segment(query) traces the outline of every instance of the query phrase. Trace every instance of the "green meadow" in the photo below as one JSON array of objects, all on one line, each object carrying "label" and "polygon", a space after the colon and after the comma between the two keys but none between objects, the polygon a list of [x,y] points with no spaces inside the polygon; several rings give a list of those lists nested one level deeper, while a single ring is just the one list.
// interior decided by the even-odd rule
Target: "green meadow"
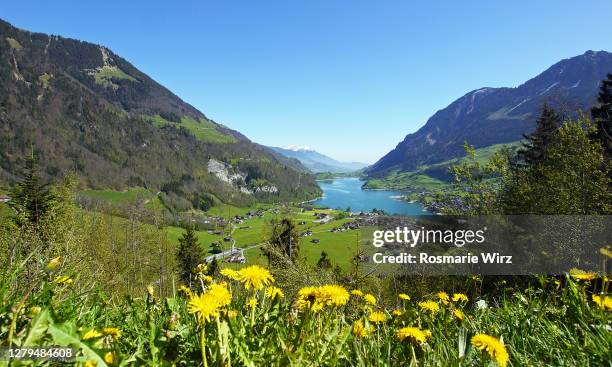
[{"label": "green meadow", "polygon": [[200,119],[199,121],[187,116],[182,117],[179,123],[169,121],[158,115],[145,117],[157,127],[161,127],[169,125],[185,128],[194,135],[197,139],[207,143],[225,144],[229,143],[233,143],[237,140],[233,136],[225,134],[219,131],[217,125],[205,119]]}]

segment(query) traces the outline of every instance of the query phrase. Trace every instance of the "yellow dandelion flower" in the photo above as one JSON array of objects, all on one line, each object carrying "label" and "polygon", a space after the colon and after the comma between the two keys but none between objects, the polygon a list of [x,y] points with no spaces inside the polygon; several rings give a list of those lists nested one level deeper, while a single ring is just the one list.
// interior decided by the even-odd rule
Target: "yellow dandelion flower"
[{"label": "yellow dandelion flower", "polygon": [[353,335],[354,335],[358,338],[364,338],[368,336],[368,330],[364,325],[362,321],[363,320],[358,320],[353,323],[352,330]]},{"label": "yellow dandelion flower", "polygon": [[195,294],[191,296],[188,305],[188,312],[195,314],[201,324],[209,321],[213,317],[217,317],[219,314],[219,306],[217,302],[209,294],[205,293],[200,295]]},{"label": "yellow dandelion flower", "polygon": [[121,330],[115,327],[107,327],[103,329],[102,332],[105,335],[109,335],[113,337],[113,339],[117,340],[120,339],[122,333]]},{"label": "yellow dandelion flower", "polygon": [[376,324],[377,323],[384,323],[387,319],[387,317],[383,312],[375,311],[369,315],[369,321]]},{"label": "yellow dandelion flower", "polygon": [[396,309],[392,311],[392,314],[395,316],[401,316],[403,313],[403,311],[398,309]]},{"label": "yellow dandelion flower", "polygon": [[246,289],[250,289],[251,287],[255,290],[259,290],[275,281],[274,279],[268,270],[264,268],[257,265],[252,265],[244,268],[239,271],[239,281],[242,282]]},{"label": "yellow dandelion flower", "polygon": [[403,341],[407,339],[419,345],[426,343],[428,337],[428,333],[416,327],[405,327],[400,329],[396,333],[396,337],[399,341]]},{"label": "yellow dandelion flower", "polygon": [[239,272],[229,268],[225,268],[220,271],[220,274],[224,276],[233,280],[239,280],[240,274],[239,276]]},{"label": "yellow dandelion flower", "polygon": [[427,338],[431,338],[432,334],[432,332],[428,329],[424,329],[423,332]]},{"label": "yellow dandelion flower", "polygon": [[221,283],[217,284],[212,284],[207,288],[206,293],[213,301],[217,303],[219,307],[223,307],[229,305],[231,302],[231,294],[225,283]]},{"label": "yellow dandelion flower", "polygon": [[467,302],[468,300],[468,299],[467,295],[460,293],[454,293],[452,299],[453,302]]},{"label": "yellow dandelion flower", "polygon": [[284,298],[284,294],[282,290],[280,288],[272,286],[273,287],[268,287],[265,292],[264,295],[269,298],[274,299],[278,297],[280,299]]},{"label": "yellow dandelion flower", "polygon": [[203,282],[209,284],[207,283],[212,283],[213,279],[212,277],[208,275],[203,275],[205,276],[201,276],[201,278]]},{"label": "yellow dandelion flower", "polygon": [[114,364],[118,361],[117,354],[114,352],[107,352],[104,357],[104,361],[108,364]]},{"label": "yellow dandelion flower", "polygon": [[146,288],[147,293],[152,297],[154,296],[154,287],[152,285],[148,285]]},{"label": "yellow dandelion flower", "polygon": [[447,293],[442,291],[437,293],[438,298],[445,304],[448,304],[450,299],[448,294]]},{"label": "yellow dandelion flower", "polygon": [[429,312],[432,314],[434,314],[438,312],[440,308],[439,307],[439,306],[436,302],[432,301],[425,301],[423,302],[419,302],[418,305],[422,310]]},{"label": "yellow dandelion flower", "polygon": [[351,294],[358,297],[362,297],[363,296],[363,292],[360,290],[356,289],[351,291]]},{"label": "yellow dandelion flower", "polygon": [[207,265],[203,264],[199,264],[191,271],[195,274],[201,274],[206,272],[207,270]]},{"label": "yellow dandelion flower", "polygon": [[569,271],[570,276],[575,279],[578,280],[590,281],[596,279],[597,277],[597,273],[593,272],[586,272],[582,270],[574,268]]},{"label": "yellow dandelion flower", "polygon": [[53,271],[57,269],[60,266],[61,262],[61,255],[50,260],[46,267],[47,270],[49,271]]},{"label": "yellow dandelion flower", "polygon": [[73,282],[73,281],[69,276],[63,275],[55,278],[54,283],[59,284],[72,284]]},{"label": "yellow dandelion flower", "polygon": [[463,319],[464,321],[465,316],[463,312],[464,311],[458,310],[460,309],[457,309],[453,310],[453,315],[458,319],[462,321]]},{"label": "yellow dandelion flower", "polygon": [[86,367],[96,367],[97,365],[97,361],[93,360],[87,360],[84,365]]},{"label": "yellow dandelion flower", "polygon": [[601,254],[610,258],[612,258],[612,248],[611,246],[608,246],[600,248],[600,254]]},{"label": "yellow dandelion flower", "polygon": [[230,319],[236,318],[238,313],[236,312],[238,311],[232,310],[228,310],[227,314],[228,318],[232,318]]},{"label": "yellow dandelion flower", "polygon": [[485,334],[478,334],[471,338],[471,344],[476,348],[482,351],[486,351],[491,359],[495,361],[499,366],[504,367],[506,366],[509,359],[509,355],[503,343],[498,339],[492,336]]},{"label": "yellow dandelion flower", "polygon": [[410,298],[407,294],[401,293],[400,295],[399,293],[399,298],[403,300],[409,301],[410,299]]},{"label": "yellow dandelion flower", "polygon": [[377,303],[376,297],[373,295],[368,293],[363,296],[364,300],[369,304],[374,305]]},{"label": "yellow dandelion flower", "polygon": [[248,307],[253,309],[254,308],[258,305],[258,300],[254,297],[252,297],[248,300],[247,305]]},{"label": "yellow dandelion flower", "polygon": [[91,329],[83,336],[83,340],[88,340],[101,337],[103,334],[99,332],[94,329]]},{"label": "yellow dandelion flower", "polygon": [[317,289],[316,294],[317,300],[329,306],[335,306],[337,307],[345,305],[348,301],[350,296],[348,292],[344,287],[337,285],[323,285]]},{"label": "yellow dandelion flower", "polygon": [[600,308],[608,310],[612,310],[612,297],[608,296],[602,296],[593,294],[592,297],[593,302],[599,306]]}]

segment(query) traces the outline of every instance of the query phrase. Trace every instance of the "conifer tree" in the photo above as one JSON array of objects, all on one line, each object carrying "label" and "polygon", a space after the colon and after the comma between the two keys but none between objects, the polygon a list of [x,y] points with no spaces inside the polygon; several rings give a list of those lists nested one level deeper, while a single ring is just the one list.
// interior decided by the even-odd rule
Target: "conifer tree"
[{"label": "conifer tree", "polygon": [[612,159],[612,74],[608,74],[607,79],[602,81],[598,98],[598,106],[591,108],[591,115],[596,125],[596,129],[592,137],[595,140],[600,142],[604,150],[604,156],[608,162]]},{"label": "conifer tree", "polygon": [[193,270],[195,268],[204,261],[204,253],[200,246],[194,230],[192,226],[188,226],[185,232],[179,240],[179,247],[177,255],[177,259],[180,267],[180,275],[183,282],[191,287]]},{"label": "conifer tree", "polygon": [[535,131],[528,135],[523,135],[527,141],[518,152],[519,162],[528,165],[533,165],[543,161],[546,157],[546,151],[554,140],[555,135],[561,124],[561,118],[548,104],[544,104],[540,116],[537,120],[537,125]]},{"label": "conifer tree", "polygon": [[22,213],[28,221],[34,224],[39,224],[42,217],[46,214],[50,207],[52,199],[53,199],[47,184],[43,183],[41,178],[38,173],[37,166],[37,162],[33,152],[30,156],[26,158],[24,174],[22,181],[17,184],[12,191],[10,204],[18,213]]}]

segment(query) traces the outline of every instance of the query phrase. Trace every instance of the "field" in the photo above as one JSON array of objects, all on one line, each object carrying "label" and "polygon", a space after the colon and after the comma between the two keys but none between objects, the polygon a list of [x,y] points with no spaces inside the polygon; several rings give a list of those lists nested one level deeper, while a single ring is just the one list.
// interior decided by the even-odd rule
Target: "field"
[{"label": "field", "polygon": [[160,127],[168,125],[172,125],[178,127],[183,127],[189,131],[199,140],[209,143],[223,144],[236,142],[233,136],[224,134],[218,130],[216,125],[207,120],[203,119],[199,121],[187,116],[182,117],[179,123],[169,121],[158,115],[153,116],[146,116],[155,126]]},{"label": "field", "polygon": [[106,202],[113,205],[124,205],[136,202],[138,200],[145,200],[145,207],[152,210],[160,210],[164,207],[156,194],[144,188],[130,188],[124,191],[108,190],[82,190],[79,194],[90,199],[99,200]]}]

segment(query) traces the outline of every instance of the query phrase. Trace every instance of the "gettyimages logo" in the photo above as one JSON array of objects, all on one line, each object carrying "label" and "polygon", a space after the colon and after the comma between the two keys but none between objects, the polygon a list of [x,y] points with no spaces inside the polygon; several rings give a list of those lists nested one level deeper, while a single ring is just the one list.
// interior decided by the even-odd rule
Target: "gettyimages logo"
[{"label": "gettyimages logo", "polygon": [[452,245],[458,247],[462,247],[467,244],[481,244],[485,242],[485,237],[486,227],[476,230],[466,230],[462,229],[454,230],[428,229],[424,227],[414,230],[407,227],[396,227],[395,231],[391,230],[384,231],[380,230],[374,231],[372,245],[379,248],[391,243],[404,244],[414,248],[418,244],[439,244]]}]

